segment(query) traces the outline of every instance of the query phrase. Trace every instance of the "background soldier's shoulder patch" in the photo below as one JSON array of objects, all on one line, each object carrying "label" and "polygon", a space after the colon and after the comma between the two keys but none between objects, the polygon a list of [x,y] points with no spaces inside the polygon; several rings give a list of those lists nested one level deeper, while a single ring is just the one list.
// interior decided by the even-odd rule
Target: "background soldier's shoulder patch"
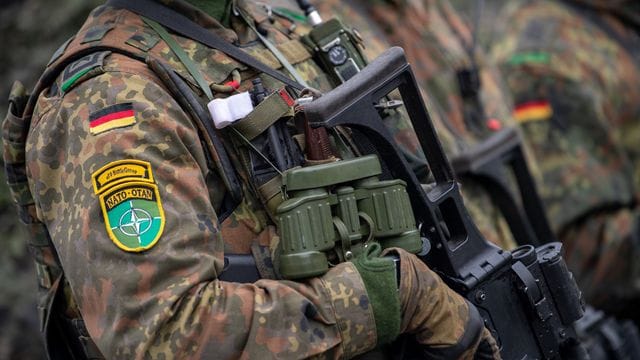
[{"label": "background soldier's shoulder patch", "polygon": [[513,113],[515,120],[519,123],[523,123],[532,122],[550,119],[553,114],[553,110],[551,104],[546,100],[539,100],[535,101],[530,101],[521,103],[516,105]]},{"label": "background soldier's shoulder patch", "polygon": [[157,243],[163,231],[165,223],[165,217],[157,185],[153,181],[150,163],[144,161],[134,160],[119,160],[108,164],[92,174],[95,192],[98,196],[106,229],[110,239],[121,249],[130,252],[140,252],[151,248]]},{"label": "background soldier's shoulder patch", "polygon": [[132,103],[123,103],[119,104],[113,105],[90,114],[89,121],[89,129],[91,134],[95,135],[112,129],[124,127],[132,125],[136,123],[135,111],[134,111]]}]

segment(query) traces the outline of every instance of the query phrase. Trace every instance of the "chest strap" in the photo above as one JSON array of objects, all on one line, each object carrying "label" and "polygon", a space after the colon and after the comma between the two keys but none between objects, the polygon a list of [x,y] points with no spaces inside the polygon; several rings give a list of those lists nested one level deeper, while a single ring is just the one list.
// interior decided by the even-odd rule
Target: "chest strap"
[{"label": "chest strap", "polygon": [[137,14],[153,20],[167,28],[175,32],[191,39],[199,42],[211,48],[221,51],[232,58],[274,78],[279,81],[295,89],[301,90],[305,87],[280,72],[270,67],[231,44],[184,16],[168,8],[157,2],[150,0],[138,0],[134,1],[124,0],[108,0],[106,5],[131,11]]}]

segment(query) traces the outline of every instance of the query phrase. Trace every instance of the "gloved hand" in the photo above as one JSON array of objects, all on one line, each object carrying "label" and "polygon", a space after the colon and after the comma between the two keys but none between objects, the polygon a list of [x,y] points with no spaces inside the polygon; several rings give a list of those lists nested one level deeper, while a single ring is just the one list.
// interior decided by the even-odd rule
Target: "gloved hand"
[{"label": "gloved hand", "polygon": [[499,350],[495,341],[488,330],[484,328],[482,319],[476,308],[451,289],[417,257],[401,249],[390,249],[385,252],[398,254],[400,261],[400,286],[399,291],[401,314],[400,333],[415,334],[415,339],[422,347],[424,358],[449,359],[470,359],[474,358],[483,359],[500,359]]},{"label": "gloved hand", "polygon": [[420,358],[451,359],[500,359],[499,349],[489,331],[484,328],[482,319],[476,308],[448,287],[442,280],[414,255],[397,248],[385,250],[384,255],[393,254],[400,259],[400,283],[398,288],[395,265],[391,257],[381,257],[379,244],[372,244],[364,253],[353,261],[365,284],[373,310],[376,324],[378,345],[389,343],[400,334],[412,334],[419,345]]}]

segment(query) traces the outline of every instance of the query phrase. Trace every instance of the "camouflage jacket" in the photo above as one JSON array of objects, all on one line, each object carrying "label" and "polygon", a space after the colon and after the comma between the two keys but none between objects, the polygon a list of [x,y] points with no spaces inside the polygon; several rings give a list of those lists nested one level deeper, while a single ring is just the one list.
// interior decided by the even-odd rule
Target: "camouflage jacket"
[{"label": "camouflage jacket", "polygon": [[[106,357],[198,357],[214,353],[223,358],[285,353],[306,357],[326,352],[329,357],[349,357],[375,346],[373,316],[362,281],[351,264],[340,265],[322,278],[303,284],[265,280],[247,285],[215,281],[223,268],[222,253],[249,253],[252,244],[268,245],[275,234],[259,204],[248,191],[242,204],[220,226],[215,218],[225,189],[218,175],[209,168],[197,128],[144,63],[121,55],[98,52],[83,61],[96,64],[77,78],[72,66],[60,75],[54,90],[39,98],[27,144],[27,167],[40,218],[46,224],[57,251],[78,308],[93,339]],[[139,18],[129,12],[102,7],[94,11],[69,47],[99,41],[103,43],[120,41],[170,64],[188,81],[195,82],[173,53]],[[125,243],[101,211],[101,206],[113,206],[114,197],[100,198],[96,191],[113,180],[121,183],[138,169],[141,181],[114,186],[115,191],[146,192],[155,205],[131,204],[131,218],[141,218],[136,209],[146,210],[156,221],[147,232],[152,237],[140,240],[140,245]],[[191,55],[209,84],[223,84],[235,69],[241,70],[240,92],[248,88],[253,71],[217,51],[185,38],[176,37],[181,46]],[[328,83],[302,46],[275,29],[272,40],[290,53],[289,59],[314,87],[328,90]],[[226,29],[196,11],[191,16],[229,41],[250,42],[251,33]],[[278,62],[255,41],[248,52],[276,68]],[[143,256],[135,252],[124,252],[117,247],[134,251],[147,250]],[[189,7],[174,3],[183,14]],[[289,309],[308,309],[311,314]]]},{"label": "camouflage jacket", "polygon": [[[412,66],[417,80],[422,89],[431,116],[447,154],[450,159],[470,150],[504,127],[517,127],[512,117],[512,100],[497,68],[490,63],[481,49],[474,46],[471,30],[468,24],[462,20],[448,2],[439,0],[417,1],[402,0],[394,1],[381,1],[372,4],[362,1],[349,2],[348,7],[337,1],[324,1],[319,3],[319,8],[338,16],[360,31],[365,39],[377,39],[367,42],[365,51],[370,58],[374,57],[390,44],[403,47]],[[485,190],[476,182],[469,179],[462,179],[462,190],[466,206],[482,233],[491,241],[506,249],[514,248],[516,244],[503,218]],[[393,129],[398,143],[406,147],[409,152],[421,156],[417,140],[409,124],[402,120],[388,126]],[[476,97],[463,97],[460,88],[459,73],[476,67],[478,71],[480,85]]]},{"label": "camouflage jacket", "polygon": [[[610,2],[588,1],[565,2],[541,1],[514,1],[505,6],[500,17],[508,21],[494,40],[492,55],[501,65],[516,103],[514,115],[530,144],[542,174],[541,193],[554,229],[566,245],[567,257],[590,301],[614,311],[624,311],[619,300],[631,307],[640,294],[637,280],[640,273],[637,265],[638,245],[638,214],[635,207],[640,183],[639,169],[640,109],[640,35],[626,18],[637,18],[640,13],[635,2]],[[636,8],[617,16],[622,5]],[[605,6],[598,12],[598,4]]]},{"label": "camouflage jacket", "polygon": [[[65,53],[101,45],[66,67],[52,86],[44,90],[38,98],[27,140],[27,173],[38,219],[46,225],[67,278],[65,315],[72,318],[82,316],[89,334],[106,357],[147,357],[196,358],[210,356],[259,358],[272,357],[301,358],[316,356],[331,358],[348,358],[372,349],[377,343],[372,309],[363,281],[352,263],[339,264],[323,276],[298,283],[265,279],[249,285],[216,280],[223,269],[223,253],[243,254],[264,251],[277,242],[276,230],[250,188],[245,185],[242,203],[220,224],[216,218],[226,195],[220,173],[210,167],[210,156],[216,157],[194,123],[141,58],[155,58],[167,63],[198,92],[195,80],[164,42],[136,14],[101,6],[92,13],[78,34],[55,54],[52,63],[63,61]],[[250,15],[311,86],[328,91],[330,82],[298,39],[305,26],[298,26],[293,33],[287,19],[271,22],[264,8],[256,3],[240,1],[239,6]],[[177,35],[176,40],[196,64],[207,83],[228,85],[238,71],[240,78],[236,91],[247,90],[258,73],[224,54]],[[239,43],[244,50],[274,68],[282,66],[238,18],[232,18],[230,30],[187,4],[174,0],[168,4],[230,42]],[[466,314],[437,314],[454,320],[445,332],[427,335],[443,345],[462,336]],[[108,50],[109,45],[118,48],[126,47],[135,58]],[[265,75],[262,79],[267,87],[275,88],[276,82]]]}]

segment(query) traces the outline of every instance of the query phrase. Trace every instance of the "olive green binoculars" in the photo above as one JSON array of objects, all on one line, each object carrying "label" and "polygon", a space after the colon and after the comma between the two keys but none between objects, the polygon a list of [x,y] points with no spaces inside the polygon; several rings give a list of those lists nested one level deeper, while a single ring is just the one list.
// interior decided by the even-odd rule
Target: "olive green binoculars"
[{"label": "olive green binoculars", "polygon": [[406,189],[406,183],[401,180],[378,180],[382,172],[377,156],[370,155],[362,157],[307,167],[291,169],[283,174],[283,195],[285,199],[276,209],[276,216],[280,233],[279,253],[277,257],[278,269],[284,279],[299,279],[324,274],[332,264],[347,261],[357,256],[372,242],[378,242],[383,248],[398,247],[417,254],[422,248],[422,243]]}]

